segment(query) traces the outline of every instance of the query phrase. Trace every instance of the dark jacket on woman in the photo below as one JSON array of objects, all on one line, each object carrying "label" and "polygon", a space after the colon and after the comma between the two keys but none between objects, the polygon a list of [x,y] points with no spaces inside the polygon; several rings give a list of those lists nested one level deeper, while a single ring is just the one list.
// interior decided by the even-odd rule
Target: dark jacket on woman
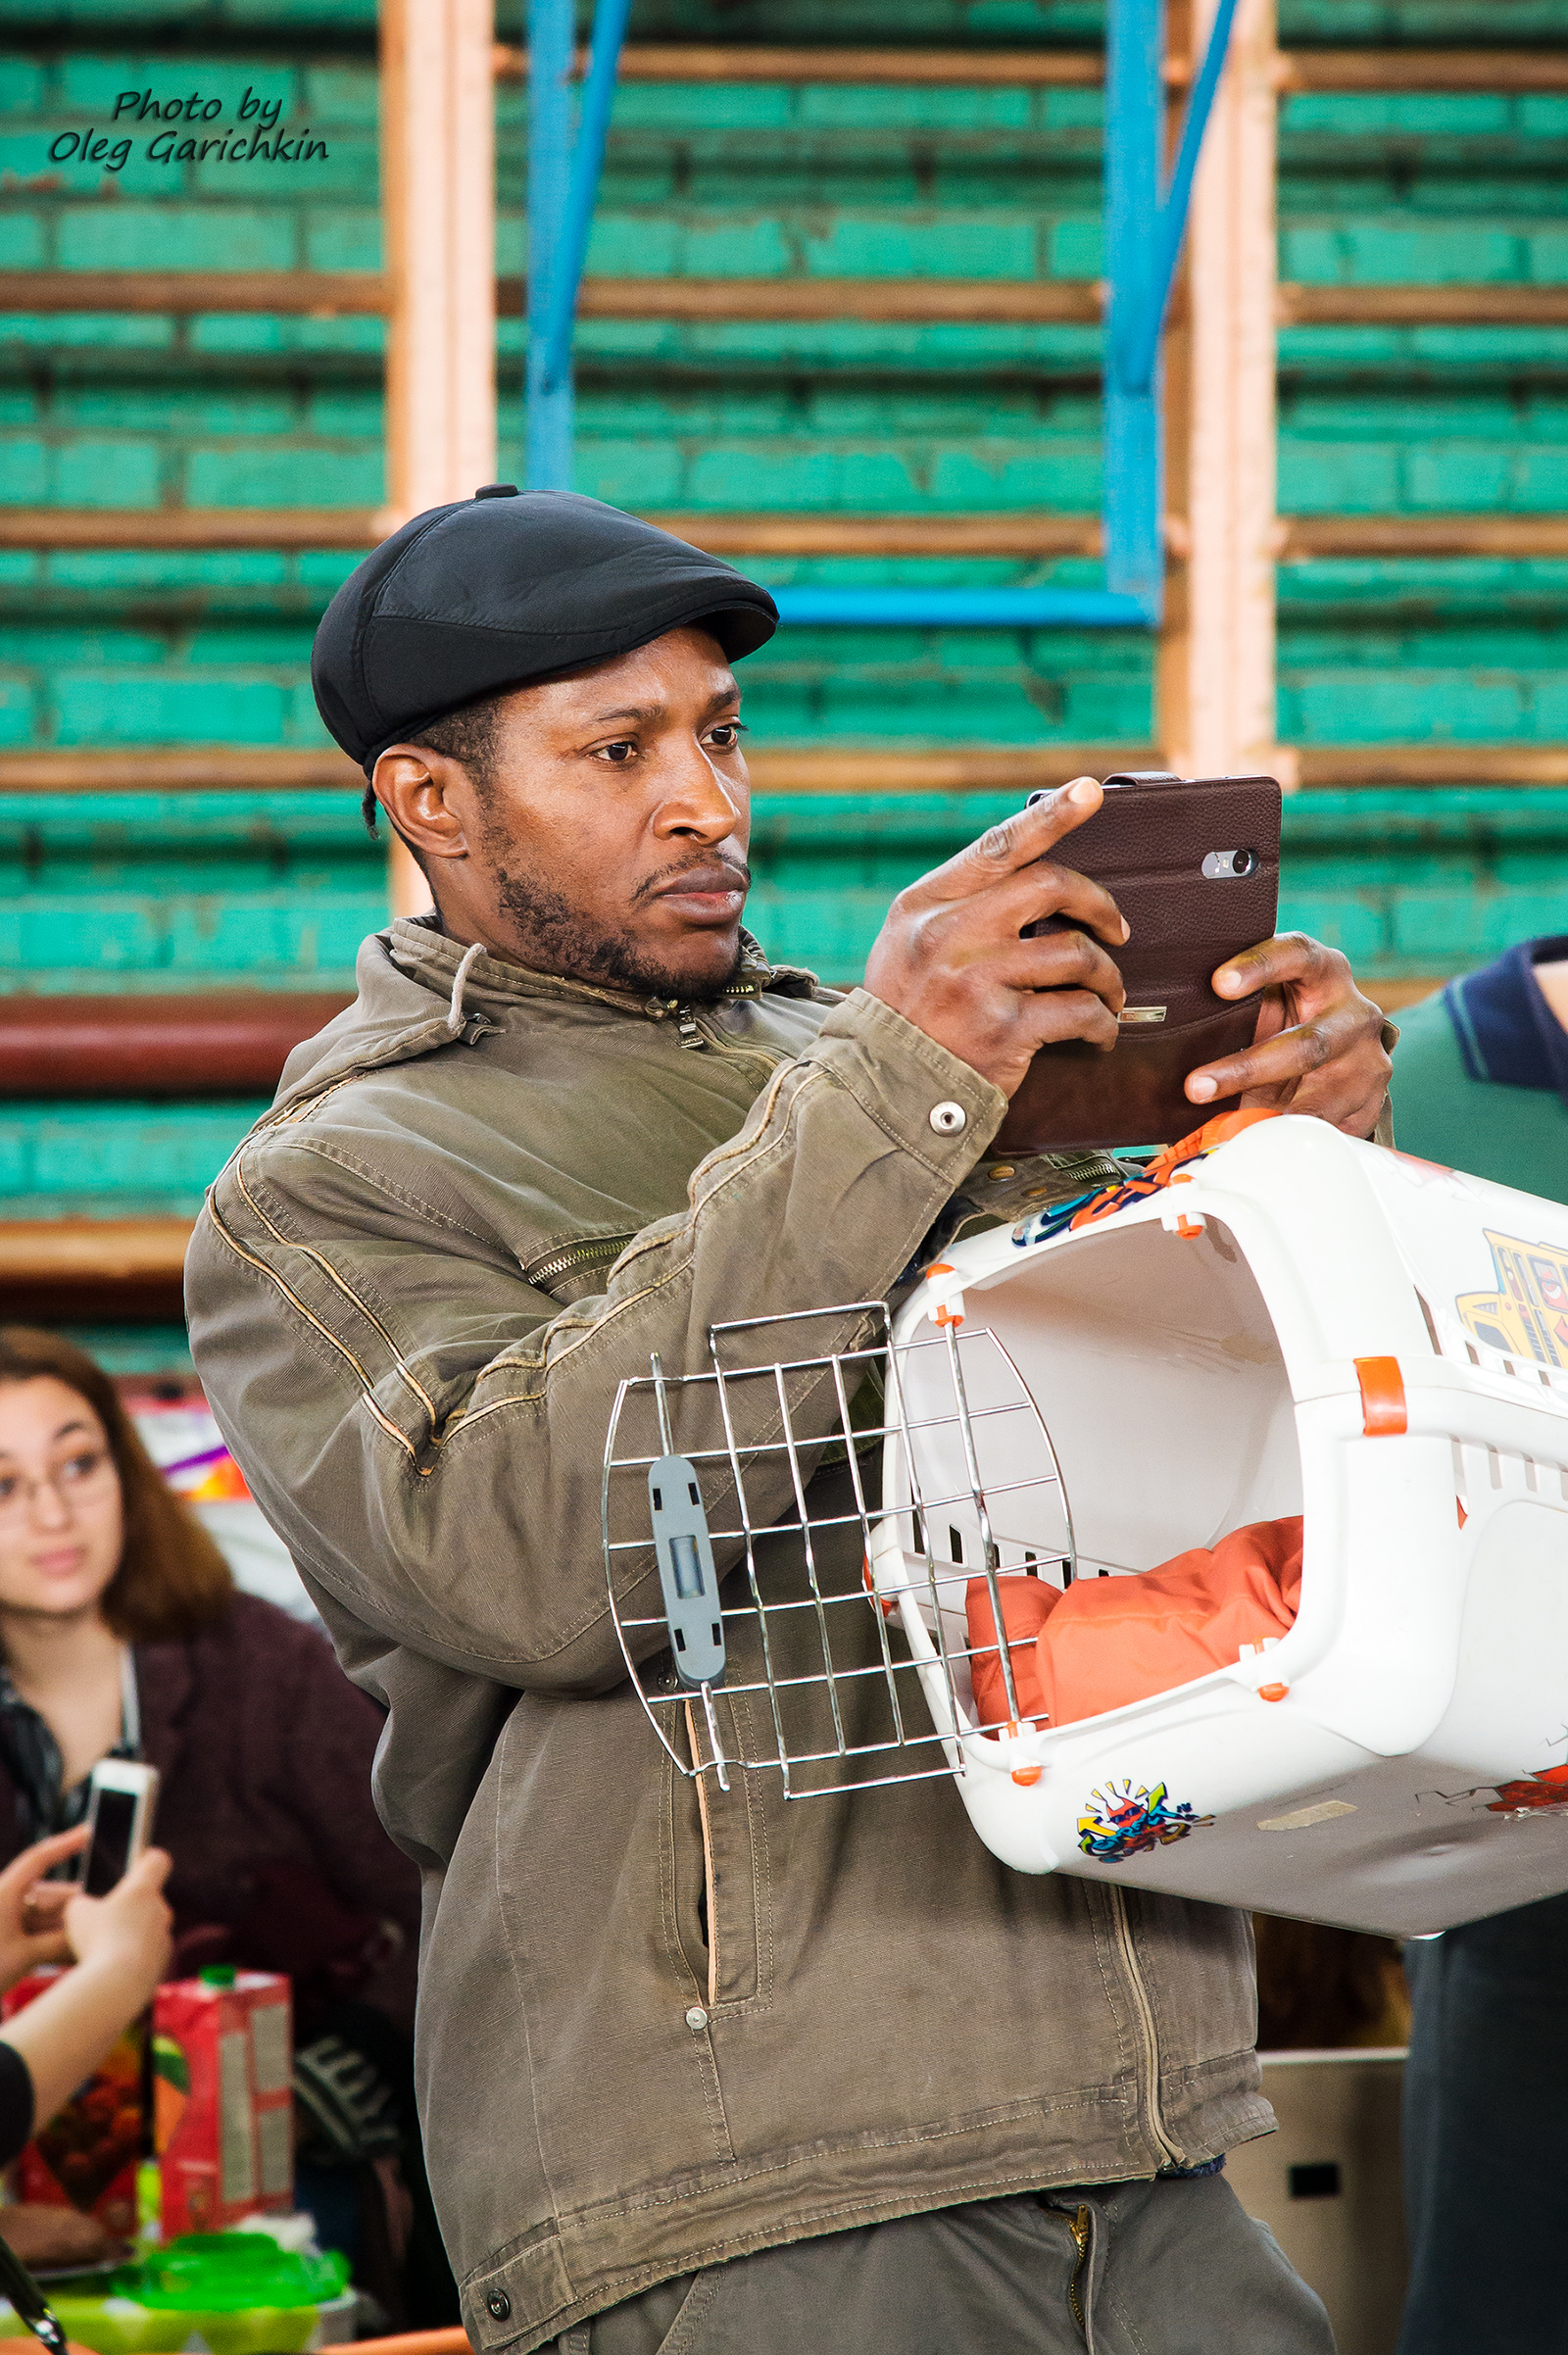
[{"label": "dark jacket on woman", "polygon": [[[323,1636],[263,1599],[240,1594],[193,1637],[135,1646],[142,1755],[162,1776],[152,1837],[173,1857],[167,1892],[176,1920],[176,1974],[218,1961],[286,1971],[295,1979],[297,2032],[346,1997],[371,2003],[411,2030],[418,1914],[418,1876],[381,1828],[370,1795],[371,1765],[384,1720],[379,1707],[343,1676]],[[26,1803],[0,1743],[0,1861],[9,1860],[31,1837]]]}]

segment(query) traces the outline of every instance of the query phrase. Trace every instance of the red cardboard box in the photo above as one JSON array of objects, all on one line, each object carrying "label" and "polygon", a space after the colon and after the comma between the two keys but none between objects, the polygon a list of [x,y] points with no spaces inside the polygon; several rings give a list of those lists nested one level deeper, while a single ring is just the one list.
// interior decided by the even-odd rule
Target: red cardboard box
[{"label": "red cardboard box", "polygon": [[293,2204],[293,2132],[290,1983],[283,1975],[218,1968],[194,1980],[165,1984],[156,1994],[153,2018],[155,2136],[161,2176],[163,2236],[226,2230],[251,2213],[291,2211]]},{"label": "red cardboard box", "polygon": [[[24,2149],[17,2162],[17,2195],[24,2201],[74,2207],[97,2218],[115,2236],[131,2236],[136,2225],[136,2171],[147,2136],[142,2085],[147,2033],[140,2021],[125,2031],[100,2065]],[[17,1982],[0,2001],[0,2018],[10,2019],[61,1976],[59,1967],[44,1967]]]}]

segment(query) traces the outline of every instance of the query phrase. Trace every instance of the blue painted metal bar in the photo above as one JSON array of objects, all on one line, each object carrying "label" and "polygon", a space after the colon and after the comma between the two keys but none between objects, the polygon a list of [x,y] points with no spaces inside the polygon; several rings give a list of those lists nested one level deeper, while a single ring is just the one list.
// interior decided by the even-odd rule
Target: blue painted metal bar
[{"label": "blue painted metal bar", "polygon": [[1135,391],[1119,378],[1113,357],[1126,346],[1148,285],[1151,239],[1158,209],[1158,168],[1162,107],[1163,0],[1109,0],[1106,28],[1104,162],[1104,261],[1110,291],[1105,327],[1106,364],[1103,380],[1103,541],[1107,591],[1135,602],[1147,626],[1158,624],[1163,600],[1162,466],[1158,359],[1146,384]]},{"label": "blue painted metal bar", "polygon": [[602,169],[621,51],[632,0],[597,0],[591,42],[591,56],[571,164],[569,191],[554,259],[544,373],[547,392],[571,378],[573,322]]},{"label": "blue painted metal bar", "polygon": [[915,626],[970,628],[1069,626],[1098,627],[1147,627],[1147,615],[1140,600],[1103,590],[1011,587],[990,589],[894,588],[845,589],[798,587],[773,592],[784,623],[852,626]]},{"label": "blue painted metal bar", "polygon": [[1191,90],[1169,186],[1157,214],[1152,263],[1139,311],[1128,319],[1128,344],[1117,356],[1117,371],[1128,388],[1135,391],[1150,383],[1186,224],[1196,168],[1224,65],[1238,0],[1219,0],[1200,74]]},{"label": "blue painted metal bar", "polygon": [[[1220,0],[1201,69],[1191,95],[1168,192],[1159,197],[1159,154],[1163,108],[1163,0],[1109,0],[1107,13],[1104,242],[1110,296],[1105,329],[1103,511],[1106,587],[1102,590],[1021,588],[988,590],[792,589],[779,592],[780,614],[788,621],[855,626],[1093,627],[1156,626],[1162,613],[1163,574],[1159,340],[1200,145],[1223,65],[1237,0]],[[572,143],[570,83],[574,26],[571,0],[529,0],[528,327],[525,477],[529,487],[570,487],[573,432],[572,329],[630,0],[596,0],[591,62],[577,139]]]},{"label": "blue painted metal bar", "polygon": [[574,25],[572,0],[528,0],[529,68],[527,215],[527,356],[526,360],[524,479],[527,488],[570,488],[574,408],[570,372],[552,384],[548,377],[548,340],[553,311],[556,268],[569,193]]}]

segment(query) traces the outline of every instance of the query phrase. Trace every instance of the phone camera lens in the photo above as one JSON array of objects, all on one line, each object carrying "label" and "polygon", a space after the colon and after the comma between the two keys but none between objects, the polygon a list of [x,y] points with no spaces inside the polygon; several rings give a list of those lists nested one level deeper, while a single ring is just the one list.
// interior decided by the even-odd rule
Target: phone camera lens
[{"label": "phone camera lens", "polygon": [[1256,853],[1252,850],[1243,849],[1234,853],[1232,859],[1232,872],[1239,877],[1250,875],[1256,870],[1259,862]]}]

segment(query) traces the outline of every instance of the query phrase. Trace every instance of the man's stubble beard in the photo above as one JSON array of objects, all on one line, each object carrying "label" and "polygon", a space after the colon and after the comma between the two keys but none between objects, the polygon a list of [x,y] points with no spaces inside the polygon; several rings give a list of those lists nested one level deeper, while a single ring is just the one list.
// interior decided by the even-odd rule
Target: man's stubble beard
[{"label": "man's stubble beard", "polygon": [[535,877],[515,875],[497,864],[493,874],[499,905],[515,926],[528,967],[533,970],[622,990],[638,996],[666,998],[693,1004],[709,1004],[720,1000],[737,975],[741,958],[739,944],[727,969],[700,985],[652,956],[629,929],[609,932],[592,927],[561,894]]}]

